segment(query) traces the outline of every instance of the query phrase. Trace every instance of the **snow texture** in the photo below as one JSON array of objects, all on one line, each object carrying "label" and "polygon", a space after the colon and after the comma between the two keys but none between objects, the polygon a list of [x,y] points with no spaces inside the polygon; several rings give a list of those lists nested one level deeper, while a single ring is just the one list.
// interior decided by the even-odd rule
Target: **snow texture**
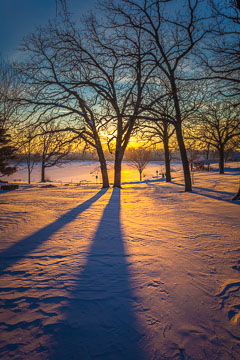
[{"label": "snow texture", "polygon": [[19,190],[0,193],[1,210],[0,217],[0,267],[1,271],[0,348],[0,359],[33,360],[93,360],[164,360],[168,359],[193,360],[238,360],[240,352],[240,246],[239,201],[230,201],[237,190],[240,171],[232,165],[224,175],[219,175],[216,171],[195,173],[193,193],[184,193],[182,171],[175,173],[171,184],[154,177],[139,183],[132,178],[120,189],[101,189],[100,184],[71,184],[57,183],[44,187],[40,184],[27,185],[21,182]]}]

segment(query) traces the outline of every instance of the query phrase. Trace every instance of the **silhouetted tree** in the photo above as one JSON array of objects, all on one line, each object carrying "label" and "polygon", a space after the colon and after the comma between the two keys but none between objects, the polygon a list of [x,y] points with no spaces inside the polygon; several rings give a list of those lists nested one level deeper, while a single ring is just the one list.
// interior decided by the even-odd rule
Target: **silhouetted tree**
[{"label": "silhouetted tree", "polygon": [[31,182],[31,174],[33,170],[35,164],[37,160],[38,145],[36,133],[36,129],[29,124],[25,124],[25,127],[20,130],[18,129],[16,134],[18,149],[20,156],[23,155],[24,162],[26,162],[27,168],[28,180],[28,184],[32,183]]},{"label": "silhouetted tree", "polygon": [[[94,16],[87,19],[88,27],[88,35],[91,42],[88,47],[88,56],[90,60],[92,70],[88,74],[87,80],[89,85],[93,87],[102,101],[106,114],[105,118],[109,120],[108,125],[108,146],[113,150],[115,159],[114,164],[114,187],[121,187],[121,167],[124,154],[130,139],[135,130],[138,125],[137,120],[138,114],[142,112],[142,103],[147,85],[152,74],[153,68],[147,61],[147,53],[144,40],[141,29],[134,28],[129,31],[127,27],[119,27],[115,24],[111,24],[108,22],[99,24]],[[111,30],[109,33],[109,26]]]},{"label": "silhouetted tree", "polygon": [[143,171],[151,160],[152,155],[150,150],[147,149],[143,147],[139,147],[137,148],[131,148],[127,149],[126,154],[126,160],[130,162],[130,166],[137,169],[139,173],[140,179],[141,182],[142,180],[142,175]]},{"label": "silhouetted tree", "polygon": [[[195,66],[194,61],[194,52],[197,48],[199,44],[208,33],[208,29],[204,26],[204,19],[205,15],[200,7],[200,1],[196,0],[183,1],[180,10],[175,0],[169,1],[152,1],[148,0],[141,2],[134,0],[122,0],[118,1],[110,0],[105,2],[105,7],[113,16],[113,24],[139,30],[143,36],[145,42],[149,60],[157,69],[154,74],[161,84],[160,89],[164,88],[167,94],[170,94],[174,109],[174,115],[171,120],[175,127],[183,166],[185,182],[185,191],[191,191],[191,179],[186,150],[184,143],[182,126],[183,120],[183,116],[181,104],[181,100],[185,95],[182,94],[182,89],[187,89],[187,74],[192,75]],[[185,74],[185,84],[180,80]]]},{"label": "silhouetted tree", "polygon": [[64,28],[64,20],[59,19],[61,25],[51,24],[45,28],[40,28],[28,36],[24,43],[23,50],[27,55],[24,62],[16,64],[17,67],[24,81],[24,92],[18,97],[17,101],[25,110],[27,118],[36,128],[53,121],[59,124],[62,132],[72,133],[75,137],[83,141],[96,150],[100,163],[103,183],[103,187],[109,187],[109,183],[106,162],[100,136],[100,131],[104,121],[97,104],[97,95],[93,93],[84,79],[84,73],[89,71],[85,60],[85,66],[84,68],[82,58],[86,56],[83,47],[80,46],[74,53],[74,43],[70,44],[72,36],[77,45],[79,40],[73,28],[67,26]]},{"label": "silhouetted tree", "polygon": [[219,168],[220,174],[224,174],[224,155],[226,147],[233,139],[240,136],[240,112],[235,107],[232,103],[226,102],[221,102],[213,104],[206,106],[200,113],[198,117],[198,123],[195,128],[195,138],[206,144],[217,149],[219,154]]},{"label": "silhouetted tree", "polygon": [[41,182],[45,182],[45,169],[51,167],[56,166],[60,166],[67,161],[66,158],[71,151],[73,147],[73,140],[70,132],[63,132],[53,123],[47,123],[49,124],[42,125],[39,130],[41,130],[43,134],[38,135],[38,153],[40,154],[41,162]]},{"label": "silhouetted tree", "polygon": [[149,140],[148,141],[152,144],[156,144],[163,143],[164,149],[165,168],[166,178],[166,182],[171,182],[171,174],[170,161],[171,161],[169,145],[169,141],[175,130],[173,126],[166,120],[164,119],[160,120],[160,119],[155,121],[147,122],[143,128],[143,130],[144,138]]},{"label": "silhouetted tree", "polygon": [[202,52],[202,59],[208,70],[208,77],[216,82],[216,92],[227,98],[234,97],[239,105],[240,87],[240,65],[239,67],[240,61],[239,41],[240,33],[240,4],[239,0],[220,1],[216,0],[209,0],[212,10],[213,22],[215,19],[215,25],[212,31],[212,35],[210,41],[205,47],[207,47],[207,51]]}]

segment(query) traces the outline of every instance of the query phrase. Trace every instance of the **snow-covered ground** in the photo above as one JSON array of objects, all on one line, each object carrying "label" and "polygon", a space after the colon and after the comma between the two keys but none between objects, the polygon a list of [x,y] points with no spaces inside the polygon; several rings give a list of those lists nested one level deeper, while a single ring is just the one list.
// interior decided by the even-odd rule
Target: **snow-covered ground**
[{"label": "snow-covered ground", "polygon": [[[74,183],[85,182],[97,184],[101,182],[101,178],[99,162],[93,161],[72,161],[67,163],[66,163],[59,167],[54,167],[46,168],[46,179],[53,182],[67,182]],[[164,163],[160,161],[149,162],[143,174],[144,178],[150,178],[157,175],[156,171],[158,171],[158,177],[164,172]],[[139,175],[138,171],[130,166],[128,162],[123,162],[122,171],[122,178],[123,182],[135,181],[139,181]],[[27,181],[27,166],[23,164],[18,167],[18,171],[9,177],[2,178],[5,180],[14,181]],[[39,182],[41,177],[41,168],[40,163],[36,163],[31,174],[31,182]],[[114,162],[108,162],[109,176],[111,182],[113,182],[114,166]],[[172,167],[173,171],[181,169],[180,163],[173,162]]]},{"label": "snow-covered ground", "polygon": [[193,360],[239,360],[240,350],[240,201],[230,201],[238,187],[240,170],[233,166],[224,176],[214,172],[195,172],[193,193],[185,193],[181,171],[173,173],[173,183],[168,184],[155,177],[139,184],[132,178],[120,189],[103,190],[99,184],[56,183],[51,187],[44,187],[40,184],[27,185],[22,183],[18,191],[0,192],[1,211],[0,218],[1,241],[0,246],[1,290],[0,335],[1,359],[32,360],[93,360],[164,360],[168,359]]}]

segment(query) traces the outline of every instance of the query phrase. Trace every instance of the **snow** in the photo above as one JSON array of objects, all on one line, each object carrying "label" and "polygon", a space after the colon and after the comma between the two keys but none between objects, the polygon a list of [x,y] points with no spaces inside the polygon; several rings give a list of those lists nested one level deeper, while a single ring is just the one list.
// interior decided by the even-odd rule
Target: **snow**
[{"label": "snow", "polygon": [[62,360],[68,359],[99,360],[141,359],[146,360],[182,359],[189,360],[218,360],[239,359],[240,347],[240,226],[239,221],[240,201],[230,201],[238,189],[240,170],[231,163],[226,174],[220,175],[216,172],[195,172],[193,193],[184,193],[182,171],[175,171],[171,185],[154,177],[155,168],[149,168],[147,180],[140,183],[133,176],[126,179],[123,189],[101,189],[100,184],[71,182],[68,187],[63,183],[54,183],[52,187],[43,187],[38,182],[30,186],[22,182],[18,191],[0,192],[1,209],[0,218],[0,263],[1,273],[0,348],[1,359]]},{"label": "snow", "polygon": [[[85,182],[97,184],[101,181],[99,162],[93,161],[71,161],[71,162],[63,164],[59,167],[54,167],[46,168],[46,179],[55,182],[65,182],[74,183]],[[155,161],[149,163],[143,174],[145,179],[155,177],[158,170],[160,177],[164,170],[164,162],[159,161]],[[130,181],[139,181],[139,175],[138,171],[130,166],[127,162],[123,162],[122,171],[122,178],[123,182]],[[18,171],[9,177],[4,177],[3,179],[11,181],[27,181],[27,170],[26,165],[22,164],[18,167]],[[31,182],[39,182],[41,177],[41,167],[40,163],[36,163],[31,174]],[[113,182],[114,168],[114,163],[110,161],[108,163],[109,175],[110,181]],[[172,170],[178,170],[180,167],[180,163],[172,162]]]}]

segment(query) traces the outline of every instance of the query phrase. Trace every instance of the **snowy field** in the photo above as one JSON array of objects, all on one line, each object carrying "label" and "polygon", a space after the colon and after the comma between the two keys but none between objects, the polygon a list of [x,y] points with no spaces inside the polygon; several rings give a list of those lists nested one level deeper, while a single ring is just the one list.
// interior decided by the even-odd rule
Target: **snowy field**
[{"label": "snowy field", "polygon": [[[73,161],[64,164],[60,167],[46,168],[46,179],[52,182],[63,182],[76,183],[83,182],[96,184],[101,182],[101,178],[99,162],[93,161]],[[127,162],[123,162],[122,171],[122,181],[125,182],[139,181],[139,175],[138,171],[130,166]],[[164,162],[158,161],[150,162],[143,173],[144,178],[147,179],[157,175],[156,171],[158,171],[158,175],[164,172]],[[18,167],[18,171],[11,176],[3,178],[6,180],[15,181],[27,181],[27,168],[25,164]],[[31,182],[39,182],[41,177],[41,170],[40,163],[37,163],[34,167],[31,176]],[[108,162],[109,178],[111,182],[113,182],[114,168],[113,162]],[[172,170],[176,171],[180,169],[180,163],[176,163],[172,162]]]},{"label": "snowy field", "polygon": [[185,360],[240,360],[240,201],[230,201],[238,188],[240,170],[231,164],[225,175],[219,175],[216,171],[195,173],[193,193],[184,193],[182,171],[173,172],[173,181],[170,185],[155,177],[156,168],[149,166],[145,182],[137,183],[136,173],[127,178],[122,189],[102,190],[99,184],[79,182],[81,178],[64,179],[54,172],[51,179],[71,183],[56,183],[50,188],[37,183],[31,186],[21,183],[19,190],[0,193],[1,208],[0,219],[0,265],[1,269],[0,358],[20,360],[164,360],[176,359]]}]

